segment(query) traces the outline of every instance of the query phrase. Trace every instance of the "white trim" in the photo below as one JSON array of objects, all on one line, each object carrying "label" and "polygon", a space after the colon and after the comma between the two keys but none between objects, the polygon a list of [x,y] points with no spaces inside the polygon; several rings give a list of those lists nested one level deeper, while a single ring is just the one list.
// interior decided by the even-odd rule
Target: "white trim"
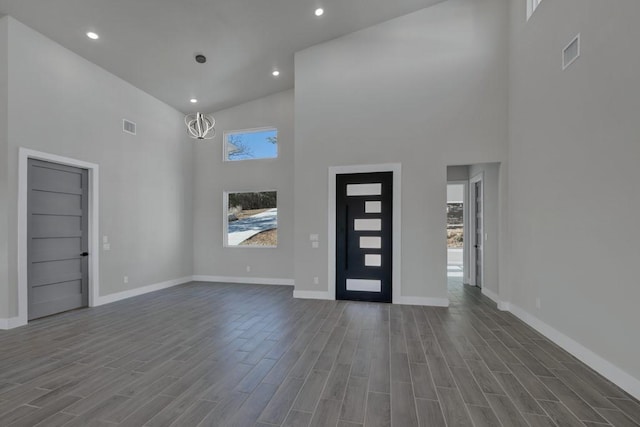
[{"label": "white trim", "polygon": [[437,298],[415,297],[399,296],[398,298],[394,297],[394,304],[410,305],[425,306],[449,307],[449,298]]},{"label": "white trim", "polygon": [[475,183],[480,181],[481,201],[481,205],[482,213],[481,217],[482,227],[481,245],[482,249],[481,254],[481,288],[484,284],[485,262],[484,264],[485,255],[485,241],[484,237],[485,233],[485,219],[484,212],[485,210],[484,171],[483,171],[469,179],[469,190],[468,194],[469,198],[469,237],[472,239],[465,239],[469,241],[469,284],[472,286],[477,286],[476,279],[476,252],[473,247],[477,233],[476,232],[475,219],[477,214],[475,208],[476,204],[475,197]]},{"label": "white trim", "polygon": [[160,290],[180,285],[192,281],[191,275],[186,277],[180,278],[149,285],[120,292],[99,297],[94,306],[100,306],[122,300]]},{"label": "white trim", "polygon": [[500,301],[500,298],[497,293],[494,292],[486,287],[485,287],[480,290],[484,296],[485,296],[497,304],[498,304],[498,310],[504,311],[508,311],[509,309],[509,303],[502,301]]},{"label": "white trim", "polygon": [[15,328],[26,325],[26,322],[24,322],[19,318],[21,317],[14,317],[12,318],[4,318],[0,319],[0,330],[7,330]]},{"label": "white trim", "polygon": [[[562,49],[562,62],[563,66],[562,67],[563,71],[565,70],[579,58],[581,54],[581,34],[579,33]],[[565,62],[565,55],[568,48],[577,40],[577,55],[568,62]]]},{"label": "white trim", "polygon": [[273,285],[294,286],[294,279],[270,278],[240,277],[230,276],[217,276],[199,275],[195,275],[190,278],[194,281],[205,282],[227,283],[246,284]]},{"label": "white trim", "polygon": [[298,290],[294,290],[293,297],[299,299],[305,299],[328,300],[335,300],[335,296],[331,297],[328,292],[322,291],[312,291]]},{"label": "white trim", "polygon": [[99,223],[99,165],[79,160],[19,147],[18,185],[18,240],[17,244],[18,254],[18,324],[23,325],[28,323],[28,284],[27,277],[28,265],[27,236],[28,208],[27,204],[28,188],[28,159],[34,159],[41,160],[84,169],[88,169],[89,187],[89,210],[88,214],[89,228],[89,265],[88,302],[90,307],[95,306],[99,298]]},{"label": "white trim", "polygon": [[497,306],[498,310],[503,311],[510,311],[511,307],[511,305],[509,302],[503,301],[498,301]]},{"label": "white trim", "polygon": [[561,332],[557,330],[518,306],[510,304],[510,312],[530,326],[590,367],[633,396],[637,399],[640,399],[640,380],[632,376],[623,370],[616,366]]},{"label": "white trim", "polygon": [[393,172],[393,202],[392,251],[393,255],[392,266],[392,295],[393,303],[397,303],[402,294],[401,289],[401,234],[402,230],[401,223],[401,163],[391,163],[389,164],[355,165],[329,167],[328,174],[328,289],[329,300],[336,300],[336,285],[335,281],[336,269],[335,259],[336,255],[336,175],[341,174],[387,172]]},{"label": "white trim", "polygon": [[526,0],[526,8],[527,18],[526,16],[527,21],[529,20],[535,11],[542,1],[543,0]]}]

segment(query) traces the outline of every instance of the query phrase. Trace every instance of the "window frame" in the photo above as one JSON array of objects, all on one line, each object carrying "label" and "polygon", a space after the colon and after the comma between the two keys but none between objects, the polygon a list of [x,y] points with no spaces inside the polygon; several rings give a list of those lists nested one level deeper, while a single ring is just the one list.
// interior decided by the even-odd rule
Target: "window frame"
[{"label": "window frame", "polygon": [[279,129],[275,126],[264,126],[266,127],[261,127],[245,129],[226,131],[223,132],[223,136],[222,151],[223,149],[222,157],[224,163],[233,163],[247,161],[272,161],[277,160],[280,156],[280,149],[279,140],[276,146],[276,157],[260,158],[236,159],[238,160],[229,159],[228,154],[228,145],[227,141],[229,136],[242,134],[246,134],[263,132],[272,130],[276,132],[276,137],[280,136],[279,135]]},{"label": "window frame", "polygon": [[541,4],[543,0],[526,0],[526,3],[527,21],[529,20],[540,5]]},{"label": "window frame", "polygon": [[[228,226],[229,194],[242,193],[255,193],[276,192],[276,209],[279,209],[278,195],[277,197],[278,190],[274,189],[263,189],[261,190],[250,190],[228,191],[223,191],[223,248],[259,249],[273,249],[278,248],[278,243],[275,245],[229,245],[228,240]],[[278,222],[276,229],[279,229],[280,225]],[[265,161],[269,159],[261,159]],[[279,216],[279,211],[278,213],[277,219]]]}]

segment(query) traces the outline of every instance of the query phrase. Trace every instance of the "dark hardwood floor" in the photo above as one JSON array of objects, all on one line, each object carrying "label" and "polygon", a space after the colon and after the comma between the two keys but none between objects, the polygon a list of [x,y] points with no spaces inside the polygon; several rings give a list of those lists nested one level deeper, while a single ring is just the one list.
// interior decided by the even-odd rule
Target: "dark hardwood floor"
[{"label": "dark hardwood floor", "polygon": [[640,403],[509,314],[501,312],[475,288],[451,286],[451,308],[439,308],[293,299],[290,287],[192,283],[96,308],[80,310],[32,322],[26,327],[0,333],[0,425],[5,426],[295,426],[508,426],[635,426],[640,424]]}]

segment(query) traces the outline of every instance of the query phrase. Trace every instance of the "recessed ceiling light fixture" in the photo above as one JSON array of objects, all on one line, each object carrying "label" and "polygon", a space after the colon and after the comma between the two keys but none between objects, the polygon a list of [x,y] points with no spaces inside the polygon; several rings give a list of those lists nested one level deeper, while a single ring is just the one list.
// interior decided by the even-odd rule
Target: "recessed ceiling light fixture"
[{"label": "recessed ceiling light fixture", "polygon": [[199,101],[195,98],[191,98],[190,101],[190,102],[195,104],[196,103]]},{"label": "recessed ceiling light fixture", "polygon": [[272,74],[274,77],[278,77],[280,75],[280,71],[276,70],[275,69],[272,73]]},{"label": "recessed ceiling light fixture", "polygon": [[324,13],[324,9],[322,8],[317,8],[314,13],[315,13],[315,16],[318,17],[322,16]]},{"label": "recessed ceiling light fixture", "polygon": [[86,33],[87,37],[93,40],[95,40],[99,39],[99,35],[96,33],[91,31]]}]

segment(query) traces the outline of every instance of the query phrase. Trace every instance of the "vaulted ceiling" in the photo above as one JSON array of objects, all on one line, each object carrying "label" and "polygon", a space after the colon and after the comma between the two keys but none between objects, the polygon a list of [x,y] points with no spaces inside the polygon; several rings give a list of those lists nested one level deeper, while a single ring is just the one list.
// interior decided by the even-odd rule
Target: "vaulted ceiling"
[{"label": "vaulted ceiling", "polygon": [[[294,53],[305,48],[432,5],[443,0],[122,0],[0,0],[0,15],[8,14],[71,50],[181,111],[186,112],[197,110],[211,112],[294,87]],[[206,54],[208,61],[203,66],[193,60],[196,53]],[[320,6],[326,11],[320,19],[313,13]],[[91,41],[86,35],[91,30],[101,37]],[[271,75],[276,68],[281,73],[277,78]],[[191,98],[198,98],[197,106],[190,103]]]}]

